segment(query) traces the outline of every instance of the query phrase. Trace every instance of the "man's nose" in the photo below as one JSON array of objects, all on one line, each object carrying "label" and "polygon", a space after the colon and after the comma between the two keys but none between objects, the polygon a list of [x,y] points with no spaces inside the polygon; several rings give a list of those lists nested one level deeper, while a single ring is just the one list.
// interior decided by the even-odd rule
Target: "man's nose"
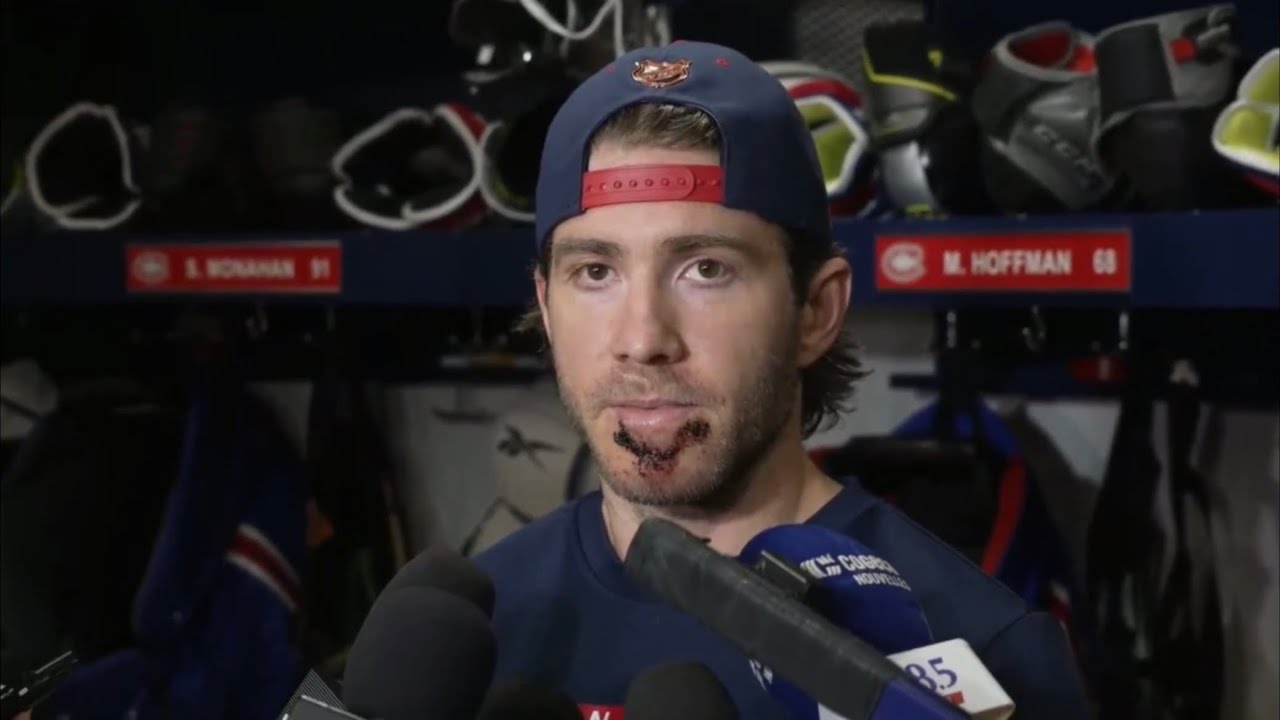
[{"label": "man's nose", "polygon": [[687,352],[680,335],[676,310],[667,293],[657,287],[636,284],[631,287],[614,326],[607,330],[612,333],[612,353],[618,362],[648,365],[674,363],[683,360]]}]

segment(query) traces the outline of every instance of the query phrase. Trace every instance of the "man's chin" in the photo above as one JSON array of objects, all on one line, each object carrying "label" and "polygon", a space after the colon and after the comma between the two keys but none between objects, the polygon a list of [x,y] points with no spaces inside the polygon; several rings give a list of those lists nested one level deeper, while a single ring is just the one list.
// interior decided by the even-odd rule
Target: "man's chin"
[{"label": "man's chin", "polygon": [[625,472],[621,475],[607,474],[604,481],[610,491],[621,499],[632,504],[650,507],[672,507],[696,504],[705,491],[696,478],[678,476],[669,478],[664,482],[655,482],[653,478],[644,477],[632,472]]},{"label": "man's chin", "polygon": [[610,452],[607,458],[596,458],[601,470],[602,480],[611,492],[626,501],[646,506],[663,507],[698,504],[704,496],[712,492],[717,481],[716,475],[699,450],[690,448],[665,463],[636,457],[624,452]]}]

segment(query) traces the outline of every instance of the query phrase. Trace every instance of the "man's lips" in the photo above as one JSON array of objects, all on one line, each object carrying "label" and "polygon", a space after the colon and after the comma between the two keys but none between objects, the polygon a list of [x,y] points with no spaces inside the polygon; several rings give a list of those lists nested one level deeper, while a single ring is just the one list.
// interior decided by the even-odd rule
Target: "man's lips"
[{"label": "man's lips", "polygon": [[630,431],[653,431],[674,430],[691,417],[697,409],[696,405],[653,399],[641,399],[610,404],[610,409]]},{"label": "man's lips", "polygon": [[637,399],[615,402],[610,404],[611,407],[622,408],[631,408],[649,410],[670,407],[693,407],[693,404],[667,400],[658,398],[651,399]]}]

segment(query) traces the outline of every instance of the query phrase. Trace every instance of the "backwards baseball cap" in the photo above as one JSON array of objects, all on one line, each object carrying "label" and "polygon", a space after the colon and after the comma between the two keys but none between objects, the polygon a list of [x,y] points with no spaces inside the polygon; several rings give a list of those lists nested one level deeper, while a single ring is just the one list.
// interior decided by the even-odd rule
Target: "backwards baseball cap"
[{"label": "backwards baseball cap", "polygon": [[[662,48],[642,48],[627,53],[582,82],[563,104],[550,125],[545,141],[536,193],[536,242],[540,249],[558,224],[591,208],[618,203],[669,201],[696,201],[718,203],[729,208],[747,211],[802,237],[830,238],[827,192],[810,130],[783,84],[762,67],[732,49],[708,43],[679,41]],[[704,111],[715,121],[721,138],[720,165],[658,165],[626,166],[587,171],[591,140],[602,125],[622,108],[646,103],[688,106]]]}]

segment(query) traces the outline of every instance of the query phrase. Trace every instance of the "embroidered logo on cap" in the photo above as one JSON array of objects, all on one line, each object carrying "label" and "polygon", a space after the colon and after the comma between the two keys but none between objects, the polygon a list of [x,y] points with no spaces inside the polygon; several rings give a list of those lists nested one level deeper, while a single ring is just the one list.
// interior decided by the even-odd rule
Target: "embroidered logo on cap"
[{"label": "embroidered logo on cap", "polygon": [[633,80],[647,87],[657,89],[665,88],[679,83],[688,78],[692,62],[688,60],[665,61],[649,60],[636,61],[632,74]]}]

